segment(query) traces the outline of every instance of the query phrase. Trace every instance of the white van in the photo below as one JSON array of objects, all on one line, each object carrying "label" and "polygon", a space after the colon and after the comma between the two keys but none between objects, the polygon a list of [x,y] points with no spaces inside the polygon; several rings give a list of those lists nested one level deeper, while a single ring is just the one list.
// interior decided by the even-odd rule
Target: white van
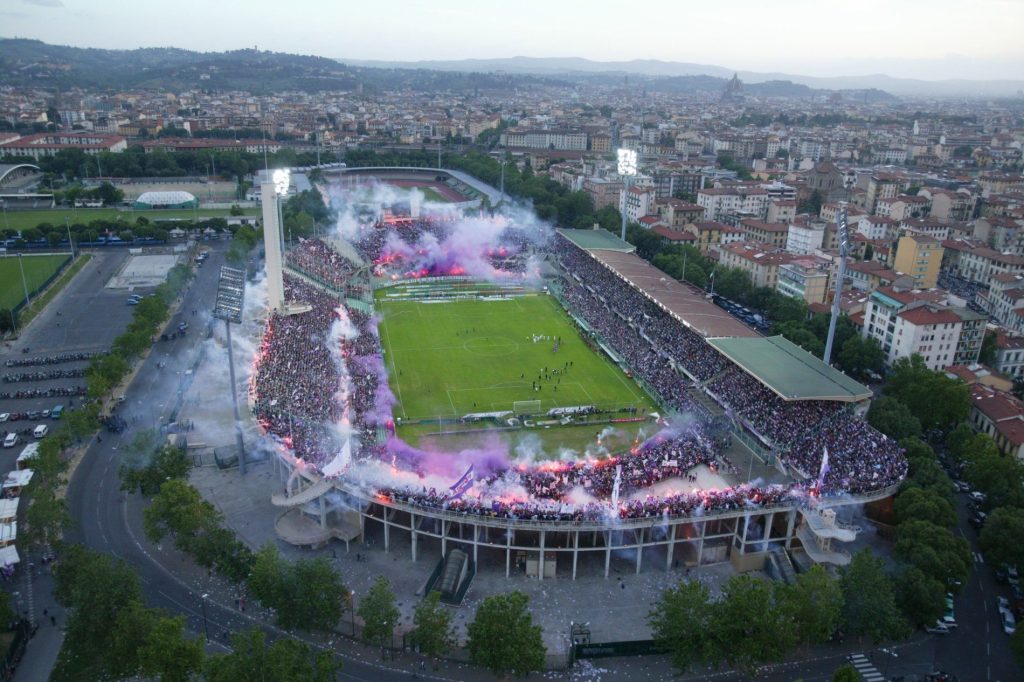
[{"label": "white van", "polygon": [[8,433],[3,442],[3,448],[13,448],[19,441],[18,434],[12,432]]},{"label": "white van", "polygon": [[39,424],[33,431],[33,435],[36,439],[40,439],[46,436],[48,432],[48,426],[45,424]]}]

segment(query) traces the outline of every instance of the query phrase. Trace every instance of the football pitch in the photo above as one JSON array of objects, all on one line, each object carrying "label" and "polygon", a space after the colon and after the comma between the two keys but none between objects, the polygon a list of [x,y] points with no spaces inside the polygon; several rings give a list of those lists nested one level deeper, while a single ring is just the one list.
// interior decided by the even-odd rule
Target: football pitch
[{"label": "football pitch", "polygon": [[[25,256],[21,258],[10,256],[0,258],[0,309],[9,309],[24,301],[24,293],[25,285],[31,293],[56,272],[65,261],[69,260],[70,254],[61,255],[39,255]],[[24,269],[24,283],[22,279],[22,265]]]},{"label": "football pitch", "polygon": [[378,292],[377,309],[381,316],[380,331],[391,388],[399,402],[393,413],[404,420],[460,417],[468,413],[511,411],[515,401],[539,400],[542,413],[556,407],[591,406],[608,409],[635,407],[643,412],[654,408],[654,404],[641,388],[603,354],[590,349],[576,331],[575,326],[553,297],[543,294],[433,302],[390,300],[383,294],[396,298],[394,288]]}]

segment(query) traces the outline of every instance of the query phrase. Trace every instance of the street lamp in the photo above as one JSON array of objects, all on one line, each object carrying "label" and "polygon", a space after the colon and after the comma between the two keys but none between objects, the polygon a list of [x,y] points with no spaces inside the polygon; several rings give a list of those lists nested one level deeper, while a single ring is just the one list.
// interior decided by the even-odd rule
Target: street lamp
[{"label": "street lamp", "polygon": [[623,190],[621,232],[621,238],[624,242],[626,238],[627,215],[626,211],[630,181],[637,173],[637,154],[635,150],[623,148],[617,149],[617,169],[618,173],[623,179]]},{"label": "street lamp", "polygon": [[25,298],[25,303],[27,309],[30,303],[30,298],[25,275],[23,264],[23,254],[19,252],[18,257],[19,265]]},{"label": "street lamp", "polygon": [[206,605],[207,600],[209,596],[208,592],[201,595],[201,604],[203,619],[205,638],[207,643],[210,643]]},{"label": "street lamp", "polygon": [[245,465],[245,452],[238,403],[231,333],[231,324],[241,324],[244,299],[245,279],[244,271],[222,265],[218,287],[213,317],[225,320],[228,352],[230,385],[240,472],[244,476],[246,472]]}]

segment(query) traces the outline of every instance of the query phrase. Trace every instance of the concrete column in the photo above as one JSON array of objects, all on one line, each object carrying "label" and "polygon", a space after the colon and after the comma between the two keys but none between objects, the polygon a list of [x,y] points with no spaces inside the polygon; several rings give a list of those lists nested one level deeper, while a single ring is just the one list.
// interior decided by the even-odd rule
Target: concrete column
[{"label": "concrete column", "polygon": [[512,536],[511,532],[506,532],[506,579],[510,578],[510,569],[511,547]]},{"label": "concrete column", "polygon": [[[641,571],[643,546],[645,533],[644,532],[644,528],[639,528],[639,541],[636,550],[636,566],[635,571],[638,576]],[[634,535],[634,539],[636,542],[637,535],[635,531]]]},{"label": "concrete column", "polygon": [[383,515],[384,523],[384,545],[385,553],[389,553],[389,529],[390,525],[389,523],[390,509],[385,506]]},{"label": "concrete column", "polygon": [[785,542],[785,548],[790,550],[794,534],[794,530],[797,514],[796,509],[791,509],[788,513],[786,537]]},{"label": "concrete column", "polygon": [[442,553],[442,559],[446,558],[447,554],[446,547],[447,549],[447,538],[448,522],[442,519],[441,524],[441,531]]},{"label": "concrete column", "polygon": [[666,560],[666,571],[671,570],[673,558],[676,535],[678,524],[673,524],[670,528],[670,533],[669,544],[667,545]]},{"label": "concrete column", "polygon": [[774,516],[774,511],[764,515],[765,523],[765,529],[763,537],[763,544],[762,551],[767,551],[769,548],[769,543]]},{"label": "concrete column", "polygon": [[544,564],[545,542],[546,531],[542,529],[540,532],[540,559],[538,571],[538,576],[540,581],[543,581],[544,577]]},{"label": "concrete column", "polygon": [[415,563],[417,559],[417,546],[416,517],[414,513],[410,513],[411,544],[412,561]]},{"label": "concrete column", "polygon": [[574,538],[573,560],[572,571],[572,580],[576,580],[577,570],[578,557],[579,545],[579,531],[575,531],[573,534]]},{"label": "concrete column", "polygon": [[326,528],[326,513],[324,497],[322,494],[318,499],[319,507],[319,518],[321,528]]},{"label": "concrete column", "polygon": [[474,531],[473,536],[473,557],[474,565],[478,566],[478,553],[479,531],[479,527],[475,523],[473,526]]},{"label": "concrete column", "polygon": [[609,577],[610,571],[611,545],[611,531],[605,531],[606,537],[606,549],[604,577],[607,579]]},{"label": "concrete column", "polygon": [[744,517],[743,528],[740,547],[741,553],[746,553],[746,545],[748,534],[750,520],[750,516],[748,515]]},{"label": "concrete column", "polygon": [[705,521],[700,523],[700,527],[701,529],[698,544],[697,566],[700,567],[703,563],[702,559],[703,547],[704,542],[706,534],[707,522]]}]

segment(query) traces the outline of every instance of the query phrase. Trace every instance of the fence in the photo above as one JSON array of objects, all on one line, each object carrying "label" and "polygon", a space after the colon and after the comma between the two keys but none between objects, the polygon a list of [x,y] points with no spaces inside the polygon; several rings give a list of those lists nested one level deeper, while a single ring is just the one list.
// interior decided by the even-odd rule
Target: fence
[{"label": "fence", "polygon": [[[29,299],[31,299],[43,291],[58,278],[63,274],[72,261],[70,254],[53,254],[56,255],[64,255],[66,258],[52,275],[35,288],[29,291]],[[12,308],[14,314],[20,313],[26,306],[26,301],[23,300]],[[21,256],[8,255],[3,258],[13,258]],[[38,254],[41,255],[52,255],[50,254]]]}]

